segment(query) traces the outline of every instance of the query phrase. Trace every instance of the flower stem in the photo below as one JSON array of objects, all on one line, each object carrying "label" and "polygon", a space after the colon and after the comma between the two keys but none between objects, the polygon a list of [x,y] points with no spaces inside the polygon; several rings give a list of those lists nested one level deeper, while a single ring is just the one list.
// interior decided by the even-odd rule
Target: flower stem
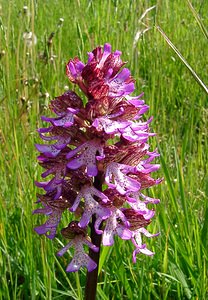
[{"label": "flower stem", "polygon": [[[89,254],[90,258],[94,260],[97,265],[97,268],[91,272],[87,272],[86,286],[85,289],[85,300],[95,300],[96,298],[96,294],[98,278],[98,270],[99,266],[100,250],[96,253],[90,249]],[[102,234],[97,234],[94,227],[96,219],[95,215],[94,214],[92,218],[91,229],[91,242],[95,245],[100,248],[102,238]],[[94,185],[98,190],[102,191],[102,172],[99,172],[97,176],[95,178]]]}]

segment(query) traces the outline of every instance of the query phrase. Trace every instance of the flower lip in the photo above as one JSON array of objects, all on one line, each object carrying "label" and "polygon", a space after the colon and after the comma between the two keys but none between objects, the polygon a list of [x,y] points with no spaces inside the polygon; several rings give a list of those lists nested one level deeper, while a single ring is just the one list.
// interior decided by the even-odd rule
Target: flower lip
[{"label": "flower lip", "polygon": [[[86,166],[88,176],[93,177],[97,175],[98,171],[96,163],[97,157],[99,161],[100,160],[101,160],[105,157],[103,151],[103,147],[100,142],[96,140],[92,140],[85,143],[70,151],[67,155],[67,159],[74,158],[67,163],[67,167],[70,169],[76,170],[82,166]],[[98,153],[99,155],[96,154]]]},{"label": "flower lip", "polygon": [[92,250],[95,252],[99,252],[99,248],[92,244],[87,237],[79,234],[74,236],[74,238],[70,240],[70,242],[57,253],[58,256],[62,256],[69,248],[73,246],[75,250],[73,259],[67,267],[66,271],[69,272],[73,272],[77,271],[82,267],[87,267],[88,271],[90,272],[94,270],[97,266],[97,264],[85,253],[84,248],[83,246],[86,245]]},{"label": "flower lip", "polygon": [[122,195],[124,195],[132,191],[136,192],[140,189],[141,185],[138,181],[125,174],[134,170],[133,168],[127,165],[116,163],[111,163],[107,166],[105,180],[107,184],[110,188],[114,188]]}]

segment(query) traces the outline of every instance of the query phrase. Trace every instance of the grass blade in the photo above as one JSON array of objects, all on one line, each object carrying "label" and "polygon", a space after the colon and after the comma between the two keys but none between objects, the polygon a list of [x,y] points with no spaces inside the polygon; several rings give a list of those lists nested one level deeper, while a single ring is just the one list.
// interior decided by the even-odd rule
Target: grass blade
[{"label": "grass blade", "polygon": [[168,44],[173,50],[179,58],[187,68],[190,72],[194,78],[198,83],[204,90],[208,95],[208,89],[207,87],[199,77],[193,69],[188,63],[186,60],[175,46],[170,40],[167,36],[159,26],[156,26],[157,29],[165,39]]},{"label": "grass blade", "polygon": [[202,32],[207,39],[208,39],[208,33],[203,23],[201,18],[194,8],[189,0],[187,0],[189,7],[191,11],[199,26]]}]

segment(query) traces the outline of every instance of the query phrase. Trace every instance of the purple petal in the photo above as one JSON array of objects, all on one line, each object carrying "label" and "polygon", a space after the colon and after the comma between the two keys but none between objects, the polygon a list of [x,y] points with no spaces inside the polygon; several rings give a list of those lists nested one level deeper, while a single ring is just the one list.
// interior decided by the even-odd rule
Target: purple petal
[{"label": "purple petal", "polygon": [[139,231],[147,237],[149,238],[154,237],[160,235],[160,232],[156,233],[157,234],[152,234],[145,229],[146,228],[140,228]]},{"label": "purple petal", "polygon": [[150,256],[154,255],[154,252],[152,252],[146,248],[146,244],[144,244],[136,248],[133,252],[133,258],[132,256],[133,260],[133,263],[136,263],[136,254],[141,253],[146,254],[144,255]]},{"label": "purple petal", "polygon": [[119,226],[117,229],[117,233],[120,238],[124,240],[128,240],[132,238],[132,233],[129,229],[122,227],[124,226]]},{"label": "purple petal", "polygon": [[52,213],[52,209],[48,207],[43,207],[45,208],[40,208],[33,211],[32,214],[41,214],[50,215]]},{"label": "purple petal", "polygon": [[81,219],[78,224],[81,228],[85,228],[88,224],[89,223],[92,216],[92,213],[89,212],[85,210],[83,214],[82,215]]},{"label": "purple petal", "polygon": [[68,64],[68,67],[73,77],[76,78],[77,74],[74,64],[71,62]]},{"label": "purple petal", "polygon": [[[44,234],[45,234],[47,238],[52,239],[54,239],[56,235],[56,227],[48,226],[45,224],[42,225],[34,228],[34,229],[39,235]],[[50,234],[47,234],[48,231],[50,231]]]},{"label": "purple petal", "polygon": [[80,146],[79,146],[76,148],[72,150],[68,153],[66,157],[67,159],[71,158],[79,152],[83,147],[83,145],[82,145]]},{"label": "purple petal", "polygon": [[145,194],[140,193],[142,194],[140,194],[143,199],[146,200],[143,202],[147,204],[148,203],[158,204],[160,201],[160,199],[152,198],[149,197],[144,195]]},{"label": "purple petal", "polygon": [[95,55],[91,52],[86,53],[88,54],[88,60],[87,64],[88,64],[93,60],[94,56]]},{"label": "purple petal", "polygon": [[99,140],[92,140],[85,143],[73,150],[72,150],[67,154],[67,158],[71,158],[78,153],[78,157],[70,161],[67,165],[67,167],[73,169],[77,169],[82,166],[86,166],[87,170],[87,175],[91,177],[97,175],[98,169],[97,171],[96,158],[97,156],[101,158],[104,157],[103,148]]},{"label": "purple petal", "polygon": [[145,113],[149,110],[149,106],[148,105],[144,105],[139,111],[138,114],[141,115]]},{"label": "purple petal", "polygon": [[36,144],[35,144],[36,149],[40,152],[43,153],[48,157],[55,157],[59,154],[61,150],[59,150],[53,145]]},{"label": "purple petal", "polygon": [[49,229],[46,230],[46,227],[44,223],[43,225],[41,225],[37,227],[34,228],[34,229],[36,232],[37,233],[40,235],[43,234],[45,234]]},{"label": "purple petal", "polygon": [[101,218],[97,218],[95,222],[95,230],[97,234],[103,234],[103,230],[99,229],[102,222],[102,219]]},{"label": "purple petal", "polygon": [[133,167],[129,167],[125,165],[117,163],[110,163],[107,167],[105,176],[105,180],[107,184],[110,188],[116,188],[119,193],[123,195],[131,191],[133,191],[131,192],[137,191],[140,189],[141,185],[137,180],[133,179],[126,175],[125,176],[125,172],[131,171]]},{"label": "purple petal", "polygon": [[116,81],[120,81],[122,82],[126,80],[127,78],[128,80],[128,78],[131,74],[129,69],[127,68],[123,68],[121,72],[119,73],[118,74],[115,78],[116,78]]},{"label": "purple petal", "polygon": [[57,254],[57,256],[61,256],[73,245],[73,241],[70,241],[67,245],[60,250],[59,251]]},{"label": "purple petal", "polygon": [[87,169],[87,175],[93,177],[94,176],[95,177],[97,175],[98,171],[96,166],[92,164],[93,165],[88,164]]},{"label": "purple petal", "polygon": [[97,264],[91,259],[90,259],[87,266],[88,272],[92,272],[93,270],[97,268]]},{"label": "purple petal", "polygon": [[81,200],[83,196],[82,192],[80,190],[80,192],[77,196],[71,208],[70,207],[70,211],[74,212],[75,210],[76,212],[77,207],[78,207]]},{"label": "purple petal", "polygon": [[35,184],[37,187],[44,188],[48,185],[48,182],[41,182],[35,181]]},{"label": "purple petal", "polygon": [[56,140],[60,137],[56,136],[46,136],[41,133],[39,133],[39,134],[42,139],[47,141]]},{"label": "purple petal", "polygon": [[75,170],[82,166],[83,165],[82,161],[81,161],[77,158],[74,159],[67,163],[67,167],[71,169]]},{"label": "purple petal", "polygon": [[110,134],[117,133],[119,129],[124,129],[130,125],[130,122],[126,121],[124,122],[120,122],[112,120],[106,117],[102,117],[95,119],[92,124],[95,128],[100,131],[100,130],[104,129],[104,131],[108,134]]},{"label": "purple petal", "polygon": [[[43,128],[39,128],[37,131],[40,133],[47,133],[52,131],[53,127],[52,125],[51,127]],[[44,118],[42,115],[41,119]]]},{"label": "purple petal", "polygon": [[68,272],[74,272],[78,271],[81,267],[86,266],[89,272],[94,271],[92,270],[96,269],[97,265],[90,257],[86,255],[86,257],[83,257],[81,261],[77,260],[78,259],[73,259],[69,265],[68,266],[66,270]]},{"label": "purple petal", "polygon": [[109,231],[104,231],[103,236],[103,245],[106,246],[112,246],[114,244],[113,233],[112,231],[110,232],[111,231],[107,232]]},{"label": "purple petal", "polygon": [[104,63],[105,62],[107,57],[110,55],[111,51],[111,45],[107,43],[104,45],[102,57],[98,65],[98,68],[102,68]]}]

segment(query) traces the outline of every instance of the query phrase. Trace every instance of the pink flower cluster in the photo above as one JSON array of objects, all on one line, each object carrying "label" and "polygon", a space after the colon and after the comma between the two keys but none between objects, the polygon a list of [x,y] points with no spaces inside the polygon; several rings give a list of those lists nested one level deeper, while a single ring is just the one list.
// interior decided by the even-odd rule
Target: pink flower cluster
[{"label": "pink flower cluster", "polygon": [[[96,263],[84,252],[84,244],[96,252],[100,250],[91,241],[89,237],[89,227],[93,214],[96,218],[95,227],[96,234],[102,234],[102,245],[111,246],[114,242],[114,236],[118,236],[124,240],[131,240],[135,248],[133,252],[133,261],[136,262],[136,254],[141,252],[147,255],[153,254],[142,242],[142,235],[152,237],[158,234],[151,234],[144,228],[150,223],[155,211],[149,208],[149,204],[157,204],[160,199],[154,199],[142,194],[144,190],[161,182],[161,179],[155,179],[151,177],[151,173],[159,169],[159,165],[151,162],[160,155],[155,151],[151,152],[147,143],[149,136],[155,135],[149,131],[149,124],[152,120],[143,121],[142,116],[149,108],[142,99],[143,94],[135,97],[129,95],[135,90],[134,81],[128,69],[123,67],[125,63],[120,59],[121,51],[111,52],[111,44],[105,44],[103,48],[98,47],[88,54],[88,62],[85,64],[76,57],[67,63],[67,73],[69,80],[79,87],[87,100],[86,106],[76,93],[70,90],[50,102],[50,108],[55,114],[54,118],[42,117],[43,121],[47,122],[50,126],[38,129],[40,136],[48,144],[36,144],[36,148],[41,153],[38,157],[39,163],[45,170],[42,174],[43,178],[50,176],[50,180],[42,182],[36,182],[36,185],[44,190],[45,194],[38,194],[38,203],[42,203],[42,208],[35,209],[34,213],[43,214],[48,217],[47,221],[34,229],[39,234],[44,234],[51,239],[55,237],[63,212],[74,213],[74,220],[65,228],[61,230],[62,236],[69,240],[68,244],[57,253],[61,256],[71,247],[75,247],[74,256],[67,268],[68,272],[76,271],[85,265],[90,272],[96,268]],[[96,186],[96,178],[100,180],[101,189]]]}]

